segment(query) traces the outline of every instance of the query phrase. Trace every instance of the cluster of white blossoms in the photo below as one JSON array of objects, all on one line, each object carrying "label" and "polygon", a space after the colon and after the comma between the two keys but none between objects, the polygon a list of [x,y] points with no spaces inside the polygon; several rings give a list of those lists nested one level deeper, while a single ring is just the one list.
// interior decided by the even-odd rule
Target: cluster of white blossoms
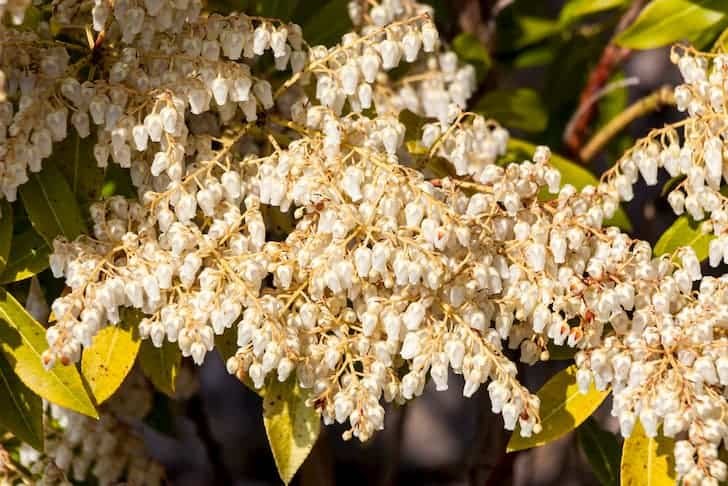
[{"label": "cluster of white blossoms", "polygon": [[[728,296],[724,279],[701,278],[700,264],[692,249],[656,259],[648,242],[633,240],[616,228],[606,226],[641,174],[649,185],[657,182],[657,166],[687,177],[669,198],[676,210],[683,205],[696,217],[708,212],[717,235],[728,229],[719,188],[723,173],[723,125],[728,118],[716,90],[723,91],[720,56],[711,65],[701,57],[680,57],[679,64],[688,84],[675,92],[691,117],[640,142],[594,187],[563,186],[546,147],[539,147],[530,161],[502,166],[497,159],[506,152],[508,133],[496,123],[461,111],[475,86],[473,71],[443,49],[427,8],[410,1],[352,2],[349,6],[357,28],[333,48],[307,46],[298,26],[237,14],[226,16],[201,14],[197,2],[104,2],[93,6],[93,23],[103,48],[77,61],[15,31],[5,32],[27,56],[2,57],[8,80],[0,185],[9,200],[28,170],[40,170],[40,160],[50,155],[60,120],[50,123],[45,115],[61,111],[81,137],[94,136],[96,162],[129,168],[139,198],[110,197],[89,207],[94,231],[73,241],[56,239],[50,263],[54,275],[64,278],[70,290],[51,305],[56,321],[48,330],[44,365],[76,363],[99,329],[121,322],[128,308],[141,310],[140,335],[159,346],[172,341],[199,365],[227,330],[237,334],[238,352],[227,361],[228,371],[260,388],[269,380],[295,379],[326,422],[350,422],[345,436],[365,440],[384,425],[383,401],[405,402],[421,394],[428,378],[439,391],[447,388],[450,371],[464,376],[466,397],[485,387],[506,428],[527,436],[540,432],[539,399],[519,383],[512,355],[529,364],[548,357],[548,342],[578,348],[579,385],[614,389],[614,412],[627,436],[638,418],[648,435],[675,435],[677,470],[685,485],[712,485],[726,478],[726,467],[716,452],[728,435]],[[422,129],[419,154],[408,152],[403,109],[432,119]],[[291,72],[275,89],[261,74],[259,56],[271,54],[275,68]],[[32,166],[13,148],[29,142],[40,151]],[[444,160],[454,177],[430,179],[431,165]],[[76,78],[84,63],[96,63],[99,71],[81,84]],[[411,63],[412,73],[394,80],[386,73],[402,63]],[[64,3],[65,20],[84,14],[72,1]],[[33,76],[51,58],[55,71]],[[728,253],[711,243],[711,261]],[[538,197],[546,191],[556,196],[547,202]],[[684,126],[683,147],[675,129]]]},{"label": "cluster of white blossoms", "polygon": [[[87,481],[104,486],[123,484],[131,486],[164,485],[164,471],[161,465],[147,457],[143,441],[136,425],[152,408],[152,393],[150,385],[139,372],[132,372],[118,392],[100,411],[100,419],[93,419],[54,405],[47,406],[44,428],[45,451],[41,453],[26,444],[21,445],[18,452],[18,464],[34,477],[40,478],[36,484],[43,486],[63,486]],[[5,478],[0,472],[0,481],[9,481],[3,484],[29,484],[19,477],[9,474]]]}]

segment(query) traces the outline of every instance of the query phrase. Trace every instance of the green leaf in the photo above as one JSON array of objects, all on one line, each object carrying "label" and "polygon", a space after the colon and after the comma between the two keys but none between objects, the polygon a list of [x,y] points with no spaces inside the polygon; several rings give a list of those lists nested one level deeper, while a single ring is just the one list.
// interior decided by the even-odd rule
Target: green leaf
[{"label": "green leaf", "polygon": [[569,0],[562,9],[559,16],[559,22],[562,26],[566,26],[586,16],[620,7],[627,4],[629,0]]},{"label": "green leaf", "polygon": [[298,0],[267,0],[258,2],[258,14],[262,16],[278,19],[285,21],[291,20],[294,13],[299,2]]},{"label": "green leaf", "polygon": [[559,346],[553,343],[553,341],[548,341],[547,348],[549,352],[549,361],[560,361],[569,360],[573,359],[577,351],[577,349],[564,345]]},{"label": "green leaf", "polygon": [[74,130],[65,140],[54,145],[51,157],[44,163],[44,167],[51,165],[58,168],[68,182],[70,188],[76,199],[83,207],[87,207],[89,203],[100,198],[105,177],[104,170],[98,166],[92,150],[96,139],[93,135],[81,139]]},{"label": "green leaf", "polygon": [[[218,351],[224,363],[230,358],[236,354],[238,350],[237,339],[237,326],[233,324],[233,326],[225,330],[223,334],[215,336],[215,347]],[[242,378],[241,382],[254,392],[260,396],[263,396],[266,388],[256,389],[249,377],[246,375]]]},{"label": "green leaf", "polygon": [[677,41],[685,39],[693,41],[704,31],[722,21],[728,12],[728,3],[723,0],[653,0],[640,14],[633,24],[617,36],[616,42],[625,47],[636,49],[650,49],[670,44]]},{"label": "green leaf", "polygon": [[678,248],[687,246],[691,247],[695,251],[697,258],[701,261],[706,259],[709,254],[709,245],[714,236],[711,232],[706,233],[701,230],[702,223],[696,222],[686,215],[682,215],[662,234],[654,247],[654,252],[655,256],[672,253]]},{"label": "green leaf", "polygon": [[6,200],[2,200],[0,203],[0,275],[3,273],[6,267],[10,253],[13,234],[13,213],[11,205]]},{"label": "green leaf", "polygon": [[470,33],[464,32],[455,37],[452,43],[453,50],[463,62],[471,64],[476,69],[477,80],[482,80],[492,64],[491,58],[485,46],[479,41],[477,37]]},{"label": "green leaf", "polygon": [[638,420],[630,437],[625,440],[621,459],[621,486],[674,486],[676,482],[673,453],[674,449],[674,440],[660,435],[654,438],[648,438]]},{"label": "green leaf", "polygon": [[[588,185],[597,186],[599,182],[597,178],[587,170],[581,166],[557,154],[552,153],[550,164],[561,172],[561,184],[572,184],[576,189],[581,189]],[[508,142],[507,154],[504,157],[502,163],[520,162],[524,160],[529,160],[535,152],[536,146],[520,139],[510,138]],[[605,222],[605,226],[612,225],[628,231],[632,230],[631,223],[622,208],[618,208],[613,218]],[[545,200],[555,197],[552,195],[543,193],[540,197]]]},{"label": "green leaf", "polygon": [[577,437],[580,445],[590,463],[592,471],[603,486],[619,486],[619,476],[621,449],[617,437],[613,433],[603,430],[593,418],[588,418],[577,430]]},{"label": "green leaf", "polygon": [[304,393],[297,384],[295,377],[291,377],[288,381],[281,383],[274,378],[269,381],[263,401],[263,411],[264,423],[268,439],[281,480],[288,485],[310,452],[318,437],[320,429],[320,417],[314,409],[306,405]]},{"label": "green leaf", "polygon": [[133,366],[140,347],[140,338],[138,334],[138,324],[141,317],[139,311],[124,309],[121,322],[116,325],[109,325],[98,332],[93,338],[92,345],[83,351],[81,368],[97,404],[101,404],[113,395],[121,385]]},{"label": "green leaf", "polygon": [[12,242],[8,264],[2,274],[0,274],[0,284],[15,282],[29,278],[45,270],[49,265],[49,260],[50,248],[44,239],[35,231],[29,228],[28,230],[14,237]]},{"label": "green leaf", "polygon": [[179,371],[181,363],[181,353],[178,345],[165,340],[161,348],[155,347],[151,340],[146,340],[142,343],[139,357],[141,368],[145,375],[153,384],[155,388],[173,398],[176,390],[176,381]]},{"label": "green leaf", "polygon": [[352,28],[346,2],[339,0],[331,0],[324,5],[304,23],[302,29],[306,40],[311,45],[321,44],[331,46],[339,42],[342,36]]},{"label": "green leaf", "polygon": [[43,411],[42,400],[22,383],[13,371],[6,358],[0,355],[0,411],[0,425],[8,430],[21,440],[27,443],[37,450],[42,452],[44,439],[43,432]]},{"label": "green leaf", "polygon": [[91,417],[98,419],[98,415],[75,366],[64,366],[59,363],[50,370],[45,370],[41,361],[41,354],[47,347],[45,336],[45,328],[31,317],[19,303],[6,291],[0,288],[0,349],[21,381],[37,394],[51,402]]},{"label": "green leaf", "polygon": [[507,127],[520,129],[529,132],[541,132],[546,128],[548,117],[547,111],[539,95],[536,91],[526,88],[508,89],[490,91],[475,104],[473,111],[494,119]]},{"label": "green leaf", "polygon": [[74,195],[62,174],[53,165],[46,165],[40,173],[31,174],[29,181],[20,188],[20,195],[27,213],[34,228],[50,245],[56,236],[62,235],[71,241],[85,231],[85,227],[81,213]]},{"label": "green leaf", "polygon": [[587,394],[580,394],[576,381],[577,365],[572,365],[553,376],[537,393],[541,401],[540,410],[542,431],[527,438],[520,436],[519,427],[514,431],[508,443],[507,450],[509,452],[540,446],[559,438],[577,427],[593,413],[609,394],[609,390],[603,391],[596,390],[593,383]]},{"label": "green leaf", "polygon": [[496,45],[499,51],[511,52],[540,42],[550,37],[559,32],[559,26],[557,21],[542,17],[527,15],[510,14],[501,16],[496,33]]}]

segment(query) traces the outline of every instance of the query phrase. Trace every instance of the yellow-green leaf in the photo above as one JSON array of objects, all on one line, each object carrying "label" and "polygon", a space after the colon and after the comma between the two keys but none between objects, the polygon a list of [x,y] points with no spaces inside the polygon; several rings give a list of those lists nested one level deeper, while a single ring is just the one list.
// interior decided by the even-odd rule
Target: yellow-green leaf
[{"label": "yellow-green leaf", "polygon": [[645,435],[644,430],[638,420],[630,437],[624,441],[621,463],[621,486],[674,486],[676,482],[674,467],[674,440],[660,435],[654,438],[650,438]]},{"label": "yellow-green leaf", "polygon": [[312,449],[317,439],[320,429],[320,417],[314,409],[306,405],[304,391],[298,386],[294,376],[282,384],[273,377],[267,386],[263,404],[264,423],[268,439],[280,477],[285,484],[289,484],[293,477]]},{"label": "yellow-green leaf", "polygon": [[2,274],[6,267],[10,253],[13,231],[13,215],[12,208],[6,200],[0,201],[0,274]]},{"label": "yellow-green leaf", "polygon": [[41,399],[23,384],[15,374],[5,357],[0,354],[0,425],[8,430],[21,440],[39,451],[43,451],[43,409]]},{"label": "yellow-green leaf", "polygon": [[151,340],[146,340],[142,343],[139,358],[141,367],[144,373],[150,380],[157,389],[169,396],[173,397],[176,390],[176,381],[181,363],[181,354],[178,344],[167,341],[164,342],[161,348],[155,347]]},{"label": "yellow-green leaf", "polygon": [[559,22],[563,27],[586,16],[623,6],[628,3],[628,0],[569,0],[562,9],[559,16]]},{"label": "yellow-green leaf", "polygon": [[49,260],[50,248],[44,239],[34,229],[30,229],[18,235],[15,235],[12,241],[8,263],[4,270],[0,275],[0,284],[15,282],[29,278],[45,270],[49,265]]},{"label": "yellow-green leaf", "polygon": [[482,81],[485,75],[492,65],[492,61],[488,51],[476,36],[467,32],[462,32],[453,39],[452,44],[453,50],[463,62],[470,64],[475,68],[477,79]]},{"label": "yellow-green leaf", "polygon": [[724,0],[652,0],[644,9],[630,27],[619,34],[616,40],[621,46],[637,49],[650,49],[670,44],[680,40],[688,40],[692,41],[699,37],[701,33],[724,20],[728,12],[728,3]]},{"label": "yellow-green leaf", "polygon": [[101,404],[113,395],[113,394],[121,385],[133,366],[140,346],[140,338],[138,334],[138,323],[141,315],[136,311],[125,309],[122,315],[122,321],[116,325],[110,325],[100,330],[93,338],[92,345],[83,351],[82,362],[82,372],[88,383],[97,404]]},{"label": "yellow-green leaf", "polygon": [[597,391],[592,384],[587,394],[581,394],[576,383],[577,366],[573,365],[553,376],[537,393],[541,401],[540,411],[542,431],[527,438],[521,437],[518,426],[513,433],[507,447],[508,452],[531,448],[543,445],[556,439],[575,429],[595,411],[608,395],[609,391]]},{"label": "yellow-green leaf", "polygon": [[0,288],[0,349],[21,381],[35,393],[51,402],[91,417],[98,418],[98,415],[75,366],[63,366],[59,364],[49,370],[45,370],[41,362],[41,354],[47,347],[45,336],[45,328],[31,317],[21,305],[4,289]]},{"label": "yellow-green leaf", "polygon": [[34,228],[50,245],[56,236],[62,235],[71,240],[85,231],[85,225],[74,194],[60,171],[52,165],[46,165],[40,173],[31,174],[29,181],[20,188],[20,195],[29,218]]},{"label": "yellow-green leaf", "polygon": [[498,121],[507,127],[520,129],[529,132],[541,132],[546,128],[548,120],[548,112],[540,96],[536,91],[524,88],[506,89],[490,91],[476,102],[473,111]]},{"label": "yellow-green leaf", "polygon": [[714,236],[711,232],[703,232],[701,228],[701,224],[694,221],[686,215],[682,215],[662,234],[654,247],[654,255],[659,256],[665,254],[670,254],[679,248],[689,246],[695,251],[697,258],[701,261],[707,258],[709,254],[709,245]]}]

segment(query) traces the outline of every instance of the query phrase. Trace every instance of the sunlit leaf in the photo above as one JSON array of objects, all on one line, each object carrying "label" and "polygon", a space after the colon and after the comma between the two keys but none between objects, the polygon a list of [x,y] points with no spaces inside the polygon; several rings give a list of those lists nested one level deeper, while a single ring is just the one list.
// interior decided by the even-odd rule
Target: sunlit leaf
[{"label": "sunlit leaf", "polygon": [[721,22],[728,13],[728,3],[724,0],[654,0],[646,6],[632,25],[618,35],[616,40],[621,46],[637,49],[648,49],[668,45],[680,40],[694,40],[706,30]]},{"label": "sunlit leaf", "polygon": [[50,245],[56,236],[62,235],[71,240],[85,231],[85,227],[82,216],[74,195],[62,174],[53,165],[46,165],[40,173],[31,174],[29,181],[20,188],[20,195],[29,218],[34,228]]},{"label": "sunlit leaf", "polygon": [[588,418],[582,425],[577,428],[577,437],[581,447],[588,459],[591,466],[592,471],[603,486],[619,486],[619,480],[621,448],[616,436],[612,433],[602,429],[596,421],[592,418]]},{"label": "sunlit leaf", "polygon": [[49,260],[50,248],[44,239],[34,230],[29,228],[26,232],[14,236],[12,241],[8,263],[0,277],[0,284],[15,282],[29,278],[45,270],[49,265]]},{"label": "sunlit leaf", "polygon": [[562,9],[559,16],[559,22],[563,25],[567,25],[589,15],[617,8],[629,3],[629,0],[569,0]]},{"label": "sunlit leaf", "polygon": [[7,265],[10,253],[13,234],[13,215],[12,208],[6,200],[2,200],[0,203],[0,275],[3,273]]},{"label": "sunlit leaf", "polygon": [[458,35],[453,39],[452,46],[453,50],[463,62],[470,64],[475,68],[477,77],[481,81],[491,66],[492,61],[487,49],[479,40],[477,37],[470,33],[465,32]]},{"label": "sunlit leaf", "polygon": [[139,357],[140,365],[144,373],[158,390],[169,396],[174,396],[176,389],[176,380],[181,364],[181,352],[177,344],[165,340],[161,348],[155,347],[151,340],[146,340],[142,343]]},{"label": "sunlit leaf", "polygon": [[576,428],[594,412],[609,394],[609,390],[603,391],[597,391],[592,383],[587,394],[581,394],[576,383],[577,366],[573,365],[554,375],[537,393],[541,401],[540,411],[542,431],[527,438],[521,436],[519,427],[514,431],[506,448],[510,452],[540,446],[559,438]]},{"label": "sunlit leaf", "polygon": [[140,339],[138,333],[138,325],[141,315],[136,311],[125,309],[122,315],[122,321],[116,325],[110,325],[100,330],[94,337],[91,346],[84,349],[82,357],[82,372],[88,383],[97,404],[101,404],[113,395],[113,394],[121,385],[133,366],[140,346]]},{"label": "sunlit leaf", "polygon": [[21,381],[37,394],[53,403],[97,419],[98,415],[75,366],[64,366],[59,363],[49,370],[45,370],[41,362],[41,354],[48,346],[45,337],[45,328],[31,317],[21,305],[6,291],[0,288],[0,349]]},{"label": "sunlit leaf", "polygon": [[530,132],[540,132],[546,128],[548,117],[546,109],[540,97],[536,91],[525,88],[507,89],[490,91],[476,102],[473,111],[489,118],[493,118],[507,127],[519,129]]},{"label": "sunlit leaf", "polygon": [[682,215],[661,235],[654,247],[654,255],[659,256],[665,254],[670,254],[681,247],[689,246],[695,251],[697,258],[701,261],[709,257],[709,245],[714,236],[712,232],[704,232],[701,228],[702,224],[694,221],[688,215]]},{"label": "sunlit leaf", "polygon": [[621,460],[621,486],[672,486],[676,484],[673,453],[674,449],[674,440],[660,435],[654,438],[647,437],[639,421],[635,425],[631,435],[624,441]]},{"label": "sunlit leaf", "polygon": [[291,377],[288,381],[281,383],[273,378],[267,386],[263,404],[264,423],[268,439],[281,480],[286,484],[290,483],[295,474],[310,452],[318,437],[320,429],[320,417],[314,409],[306,405],[304,393],[296,383],[295,377]]},{"label": "sunlit leaf", "polygon": [[43,451],[43,411],[42,400],[21,382],[4,356],[0,354],[0,426],[8,430],[20,439],[39,451]]}]

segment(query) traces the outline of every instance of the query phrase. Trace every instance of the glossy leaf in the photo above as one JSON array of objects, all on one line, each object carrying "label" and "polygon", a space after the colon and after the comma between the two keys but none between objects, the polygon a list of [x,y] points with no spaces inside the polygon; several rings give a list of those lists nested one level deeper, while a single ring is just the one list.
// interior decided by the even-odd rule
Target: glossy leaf
[{"label": "glossy leaf", "polygon": [[82,357],[82,372],[88,383],[97,404],[101,404],[113,395],[121,385],[133,366],[140,348],[140,339],[138,333],[138,324],[140,317],[138,312],[125,309],[122,315],[122,322],[116,325],[109,325],[99,331],[93,339],[91,346],[84,349]]},{"label": "glossy leaf", "polygon": [[706,233],[702,231],[700,223],[694,221],[686,215],[682,215],[662,234],[654,247],[654,255],[659,256],[665,254],[670,254],[681,247],[689,246],[695,251],[696,255],[700,261],[705,260],[709,255],[709,245],[714,236],[711,232]]},{"label": "glossy leaf", "polygon": [[559,16],[559,22],[563,25],[567,25],[586,16],[616,8],[628,4],[629,0],[569,0],[562,9]]},{"label": "glossy leaf", "polygon": [[141,344],[141,348],[139,356],[140,365],[144,373],[158,390],[171,397],[174,396],[176,389],[176,380],[181,364],[181,352],[178,345],[165,340],[163,346],[158,348],[148,339]]},{"label": "glossy leaf", "polygon": [[290,483],[296,472],[302,464],[312,449],[318,437],[320,429],[320,417],[314,409],[306,405],[304,391],[298,386],[294,376],[282,384],[273,377],[267,386],[263,404],[264,423],[268,439],[281,480],[286,484]]},{"label": "glossy leaf", "polygon": [[17,437],[39,451],[43,451],[43,411],[42,400],[21,382],[4,356],[0,355],[0,411],[0,425]]},{"label": "glossy leaf", "polygon": [[674,449],[674,440],[660,435],[654,438],[648,438],[638,420],[630,437],[625,440],[621,459],[621,486],[674,486],[676,482],[673,453]]},{"label": "glossy leaf", "polygon": [[85,231],[85,227],[78,204],[72,191],[62,174],[53,165],[46,165],[40,173],[30,174],[30,180],[20,188],[20,195],[29,218],[34,228],[50,245],[56,236],[62,235],[71,240]]},{"label": "glossy leaf", "polygon": [[51,402],[97,419],[98,415],[75,366],[64,366],[59,363],[49,370],[45,370],[41,361],[41,354],[47,347],[45,336],[45,328],[31,317],[21,305],[6,291],[0,288],[0,349],[21,381],[37,394]]},{"label": "glossy leaf", "polygon": [[472,110],[487,117],[495,119],[507,127],[520,129],[529,132],[541,132],[546,128],[548,117],[546,109],[538,93],[533,90],[525,88],[513,89],[494,90],[487,93],[476,104]]},{"label": "glossy leaf", "polygon": [[588,418],[577,430],[577,437],[580,445],[590,463],[592,471],[600,482],[602,486],[619,486],[620,459],[621,453],[620,445],[615,434],[602,429],[599,425],[593,418]]},{"label": "glossy leaf", "polygon": [[350,30],[352,26],[350,18],[348,14],[347,3],[340,0],[331,0],[323,6],[303,24],[303,32],[305,32],[307,42],[312,45],[321,44],[331,46],[339,42],[344,34]]},{"label": "glossy leaf", "polygon": [[694,40],[706,30],[721,22],[728,13],[728,3],[723,0],[654,0],[646,6],[631,26],[618,35],[616,40],[621,46],[637,49],[648,49],[668,45],[680,40]]},{"label": "glossy leaf", "polygon": [[587,394],[581,394],[576,383],[577,366],[573,365],[553,376],[537,393],[541,401],[540,411],[542,430],[539,434],[535,434],[528,438],[521,437],[518,426],[513,433],[507,447],[508,452],[526,449],[543,445],[559,438],[576,428],[594,412],[609,394],[609,390],[603,391],[596,390],[592,384]]},{"label": "glossy leaf", "polygon": [[49,260],[50,248],[44,239],[34,229],[29,229],[25,232],[14,236],[10,250],[10,254],[7,265],[0,276],[0,284],[15,282],[29,278],[45,270],[49,265]]},{"label": "glossy leaf", "polygon": [[3,273],[7,265],[10,253],[13,234],[13,213],[11,205],[6,200],[2,200],[0,203],[0,275]]},{"label": "glossy leaf", "polygon": [[[561,184],[572,184],[576,189],[581,189],[588,185],[596,186],[599,182],[596,177],[583,167],[557,154],[552,153],[550,164],[561,172]],[[536,150],[536,146],[520,139],[509,138],[507,153],[504,157],[502,163],[521,162],[524,160],[530,160]],[[622,208],[618,208],[613,218],[605,222],[605,226],[612,225],[617,226],[622,229],[628,231],[632,231],[632,226],[626,214]],[[547,200],[555,196],[545,192],[540,195],[542,199]]]},{"label": "glossy leaf", "polygon": [[491,58],[486,48],[479,40],[476,36],[470,33],[465,32],[456,36],[452,42],[452,49],[463,62],[473,65],[476,71],[477,79],[482,80],[492,64]]}]

